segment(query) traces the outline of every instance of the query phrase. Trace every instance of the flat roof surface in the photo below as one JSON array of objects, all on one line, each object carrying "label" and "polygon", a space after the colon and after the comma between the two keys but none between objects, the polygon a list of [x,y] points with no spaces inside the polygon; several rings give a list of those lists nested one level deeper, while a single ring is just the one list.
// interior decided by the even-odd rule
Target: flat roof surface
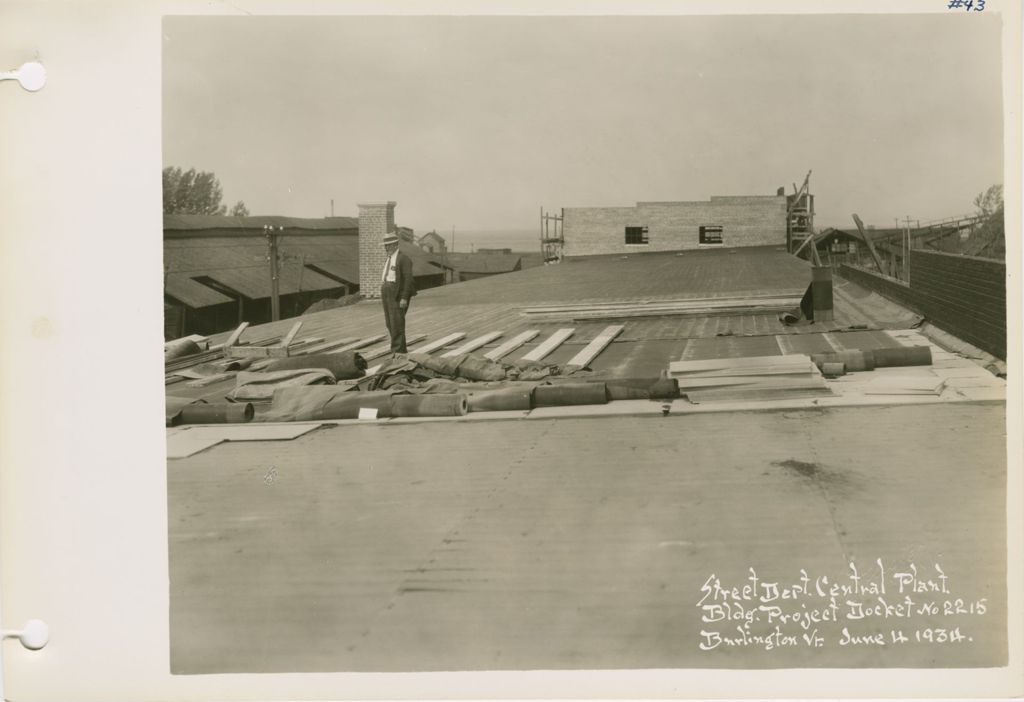
[{"label": "flat roof surface", "polygon": [[[942,376],[948,389],[915,405],[868,406],[854,373],[833,398],[695,406],[678,399],[666,417],[659,402],[630,401],[589,408],[554,408],[433,420],[345,421],[315,428],[289,441],[228,442],[168,463],[171,667],[177,673],[699,668],[990,667],[1006,664],[1005,385],[965,359],[936,350],[934,367],[905,370]],[[555,304],[801,294],[810,281],[810,266],[779,249],[769,248],[586,258],[424,291],[412,302],[407,327],[431,340],[452,333],[505,332],[483,351],[527,328],[541,335],[510,358],[525,354],[557,328],[572,326],[575,334],[547,360],[563,364],[612,320],[567,321],[530,318],[524,308]],[[871,292],[836,278],[834,321],[784,327],[774,313],[626,318],[623,333],[591,363],[595,376],[654,376],[674,360],[769,355],[927,343],[912,328],[921,318]],[[300,337],[362,337],[385,332],[380,304],[373,300],[305,316]],[[786,601],[733,599],[751,580],[809,589]],[[221,397],[234,386],[231,380],[204,388],[168,387],[174,395]],[[286,320],[247,331],[251,341],[281,336],[296,320]]]},{"label": "flat roof surface", "polygon": [[[855,348],[868,337],[847,335],[851,326],[869,330],[910,328],[920,322],[919,315],[841,278],[834,281],[835,313],[833,321],[795,326],[782,325],[775,313],[713,315],[704,314],[583,321],[530,317],[523,310],[534,306],[587,302],[676,300],[767,295],[801,296],[811,280],[811,265],[775,247],[727,249],[571,259],[562,263],[423,290],[413,300],[407,316],[408,335],[426,334],[428,342],[456,332],[465,333],[467,340],[497,330],[504,334],[480,350],[481,354],[523,331],[537,329],[541,334],[505,359],[511,362],[527,354],[558,329],[572,327],[575,333],[545,361],[563,364],[612,323],[623,324],[624,330],[591,364],[594,371],[618,377],[654,374],[698,347],[700,339],[717,339],[728,355],[771,355],[795,348]],[[338,339],[387,333],[380,300],[367,300],[356,304],[249,328],[242,339],[253,342],[284,336],[297,320],[304,322],[298,338]],[[170,386],[172,394],[190,397],[221,398],[234,386],[231,380],[201,388],[190,388],[183,382]],[[807,342],[779,342],[776,338],[787,338],[807,335]],[[812,342],[811,337],[829,333],[831,341]],[[746,346],[768,349],[765,353],[744,353]],[[226,332],[211,339],[216,343],[228,337]]]},{"label": "flat roof surface", "polygon": [[[1001,404],[964,404],[722,413],[702,415],[336,426],[320,428],[291,441],[229,443],[168,465],[171,670],[176,673],[689,668],[864,667],[980,667],[1006,664],[1004,409]],[[913,603],[913,614],[855,618],[880,598],[868,592],[834,598],[840,622],[781,623],[759,607],[779,605],[782,613],[829,609],[832,599],[812,593],[797,601],[736,602],[727,615],[699,604],[714,577],[726,588],[748,585],[752,570],[762,582],[798,585],[803,571],[817,586],[851,585],[851,562],[865,586],[885,580],[887,604]],[[938,582],[937,563],[947,577],[946,592],[900,593],[896,573],[909,573],[913,563],[922,582]],[[937,630],[958,630],[964,641],[942,644],[916,640]],[[883,636],[885,644],[840,645],[845,627],[850,636]],[[778,627],[789,639],[774,645],[764,639]],[[893,630],[910,639],[894,645]]]}]

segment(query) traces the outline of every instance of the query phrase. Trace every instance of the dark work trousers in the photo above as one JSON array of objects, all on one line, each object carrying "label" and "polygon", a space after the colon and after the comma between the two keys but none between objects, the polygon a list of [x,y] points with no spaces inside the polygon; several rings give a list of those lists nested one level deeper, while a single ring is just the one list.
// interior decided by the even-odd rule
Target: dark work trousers
[{"label": "dark work trousers", "polygon": [[396,284],[386,282],[382,284],[381,294],[386,325],[390,336],[392,353],[407,353],[405,326],[405,318],[409,303],[405,309],[400,308],[399,303]]}]

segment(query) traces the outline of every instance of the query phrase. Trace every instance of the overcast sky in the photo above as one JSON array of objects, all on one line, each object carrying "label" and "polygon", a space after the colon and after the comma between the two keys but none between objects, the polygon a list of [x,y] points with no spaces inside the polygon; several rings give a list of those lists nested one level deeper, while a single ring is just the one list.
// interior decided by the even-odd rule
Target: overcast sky
[{"label": "overcast sky", "polygon": [[974,195],[1003,178],[1000,19],[994,12],[949,14],[720,17],[469,17],[167,17],[164,21],[164,164],[216,172],[229,205],[243,199],[253,214],[328,216],[332,197],[337,215],[356,215],[358,201],[396,200],[396,221],[417,230],[537,228],[539,207],[628,206],[642,200],[701,200],[713,195],[774,194],[777,186],[799,184],[809,169],[820,225],[851,226],[851,212],[881,227],[908,215],[921,221],[970,212]]}]

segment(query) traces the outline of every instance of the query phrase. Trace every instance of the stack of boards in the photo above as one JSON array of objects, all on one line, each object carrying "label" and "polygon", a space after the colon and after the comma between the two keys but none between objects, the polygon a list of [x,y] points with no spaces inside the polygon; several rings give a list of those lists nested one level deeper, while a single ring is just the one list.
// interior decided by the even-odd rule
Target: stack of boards
[{"label": "stack of boards", "polygon": [[522,308],[521,313],[531,318],[549,320],[594,320],[662,316],[693,316],[758,314],[791,310],[800,303],[800,295],[784,294],[778,295],[723,296],[710,298],[692,298],[657,300],[632,300],[616,302],[600,302],[542,306]]},{"label": "stack of boards", "polygon": [[874,378],[862,388],[861,392],[866,395],[921,395],[940,396],[945,386],[945,380],[941,378],[930,375],[928,376],[889,376]]},{"label": "stack of boards", "polygon": [[669,376],[677,380],[680,394],[695,403],[719,401],[759,401],[826,396],[833,395],[819,370],[808,355],[794,355],[729,358],[671,362],[669,368]]}]

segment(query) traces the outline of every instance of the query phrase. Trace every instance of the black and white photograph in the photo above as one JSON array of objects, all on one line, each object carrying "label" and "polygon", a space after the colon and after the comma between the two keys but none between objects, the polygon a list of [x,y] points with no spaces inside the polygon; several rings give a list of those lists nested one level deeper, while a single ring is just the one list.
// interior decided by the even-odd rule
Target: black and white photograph
[{"label": "black and white photograph", "polygon": [[1007,664],[1005,567],[1005,290],[999,18],[965,10],[936,16],[616,17],[167,17],[163,34],[163,174],[171,665],[173,673],[827,667],[993,667]]},{"label": "black and white photograph", "polygon": [[[701,3],[536,12],[361,7],[359,12],[230,3],[77,17],[65,7],[61,22],[128,42],[97,59],[94,81],[113,81],[137,54],[146,69],[95,136],[79,128],[77,180],[93,193],[81,226],[37,185],[16,212],[35,210],[79,279],[101,281],[64,321],[45,306],[76,293],[27,295],[15,353],[34,356],[35,374],[9,369],[3,506],[5,533],[60,505],[94,506],[88,526],[72,520],[42,548],[66,565],[26,573],[27,553],[11,547],[2,579],[8,698],[48,700],[61,684],[37,679],[22,657],[80,651],[86,636],[61,644],[61,608],[49,616],[48,641],[26,653],[26,637],[48,613],[29,582],[47,572],[68,589],[83,567],[118,608],[98,607],[116,647],[137,640],[151,687],[104,685],[106,699],[210,699],[611,696],[986,697],[1020,695],[1020,520],[1020,330],[1019,65],[1007,72],[1021,8],[980,0],[781,10]],[[42,50],[0,87],[32,108],[70,88]],[[50,245],[12,243],[7,261],[28,275],[26,252]],[[115,193],[102,173],[135,161]],[[142,496],[113,476],[145,474]],[[49,460],[74,479],[39,476]],[[146,114],[134,114],[132,91],[145,96]],[[126,461],[132,439],[146,447]],[[444,684],[473,681],[466,694]]]}]

